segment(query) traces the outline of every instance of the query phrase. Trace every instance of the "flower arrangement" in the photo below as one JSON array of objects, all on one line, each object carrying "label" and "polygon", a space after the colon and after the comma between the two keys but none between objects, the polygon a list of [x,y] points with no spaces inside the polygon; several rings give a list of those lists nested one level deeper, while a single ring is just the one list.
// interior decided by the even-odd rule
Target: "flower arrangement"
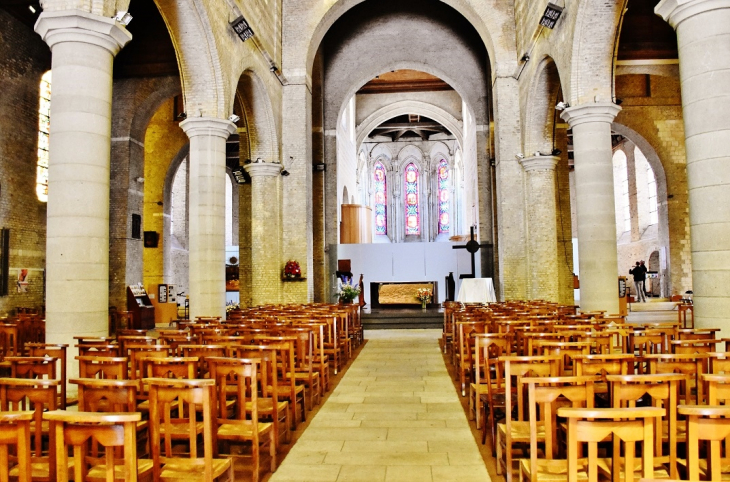
[{"label": "flower arrangement", "polygon": [[431,289],[425,288],[419,288],[417,291],[416,298],[421,302],[422,306],[422,308],[426,308],[427,303],[431,302],[432,294]]},{"label": "flower arrangement", "polygon": [[226,303],[226,312],[227,314],[233,311],[240,309],[239,304],[233,301],[230,301]]},{"label": "flower arrangement", "polygon": [[289,260],[286,264],[284,268],[284,276],[287,278],[297,278],[301,277],[301,271],[300,266],[298,262],[293,260]]},{"label": "flower arrangement", "polygon": [[344,281],[338,279],[338,294],[340,302],[345,303],[351,303],[355,298],[359,296],[360,292],[360,288],[357,282],[346,277]]}]

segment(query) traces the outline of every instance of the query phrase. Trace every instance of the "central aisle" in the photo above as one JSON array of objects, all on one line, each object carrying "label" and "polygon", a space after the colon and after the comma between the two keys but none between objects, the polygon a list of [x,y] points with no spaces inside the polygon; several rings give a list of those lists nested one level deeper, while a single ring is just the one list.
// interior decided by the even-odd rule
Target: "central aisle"
[{"label": "central aisle", "polygon": [[450,379],[438,346],[441,330],[383,330],[366,332],[367,343],[332,394],[291,450],[289,454],[270,480],[274,482],[287,481],[368,481],[475,481],[484,482],[490,479],[473,437],[453,383]]}]

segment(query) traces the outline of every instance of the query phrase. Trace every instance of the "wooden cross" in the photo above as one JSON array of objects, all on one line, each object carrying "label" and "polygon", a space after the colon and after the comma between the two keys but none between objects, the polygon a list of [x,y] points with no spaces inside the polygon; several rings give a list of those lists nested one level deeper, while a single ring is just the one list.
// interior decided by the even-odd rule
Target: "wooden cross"
[{"label": "wooden cross", "polygon": [[461,274],[459,278],[461,279],[470,278],[475,278],[475,254],[482,248],[492,247],[492,245],[488,243],[483,243],[481,244],[475,239],[474,226],[471,226],[470,229],[471,238],[465,245],[461,246],[453,246],[452,249],[466,249],[470,253],[471,257],[471,274]]}]

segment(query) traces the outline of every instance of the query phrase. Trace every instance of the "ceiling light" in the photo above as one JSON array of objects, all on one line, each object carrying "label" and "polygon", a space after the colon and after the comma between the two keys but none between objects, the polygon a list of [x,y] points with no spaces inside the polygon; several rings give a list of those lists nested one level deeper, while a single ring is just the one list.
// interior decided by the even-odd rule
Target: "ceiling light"
[{"label": "ceiling light", "polygon": [[519,160],[524,159],[524,157],[525,157],[523,153],[518,153],[514,156]]},{"label": "ceiling light", "polygon": [[557,110],[561,111],[565,109],[570,107],[568,103],[560,101],[555,107]]},{"label": "ceiling light", "polygon": [[31,12],[35,14],[36,13],[36,9],[33,5],[29,5],[28,7]]},{"label": "ceiling light", "polygon": [[230,122],[235,123],[239,121],[240,119],[240,117],[238,115],[234,114],[232,114],[228,119]]}]

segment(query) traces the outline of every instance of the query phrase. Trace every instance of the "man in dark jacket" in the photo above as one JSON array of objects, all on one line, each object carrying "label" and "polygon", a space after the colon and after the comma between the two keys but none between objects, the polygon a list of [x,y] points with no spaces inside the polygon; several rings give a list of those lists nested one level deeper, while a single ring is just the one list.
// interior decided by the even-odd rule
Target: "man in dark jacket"
[{"label": "man in dark jacket", "polygon": [[642,302],[646,302],[646,298],[644,289],[647,270],[643,262],[637,261],[634,267],[628,271],[633,275],[634,282],[637,295],[637,301]]}]

